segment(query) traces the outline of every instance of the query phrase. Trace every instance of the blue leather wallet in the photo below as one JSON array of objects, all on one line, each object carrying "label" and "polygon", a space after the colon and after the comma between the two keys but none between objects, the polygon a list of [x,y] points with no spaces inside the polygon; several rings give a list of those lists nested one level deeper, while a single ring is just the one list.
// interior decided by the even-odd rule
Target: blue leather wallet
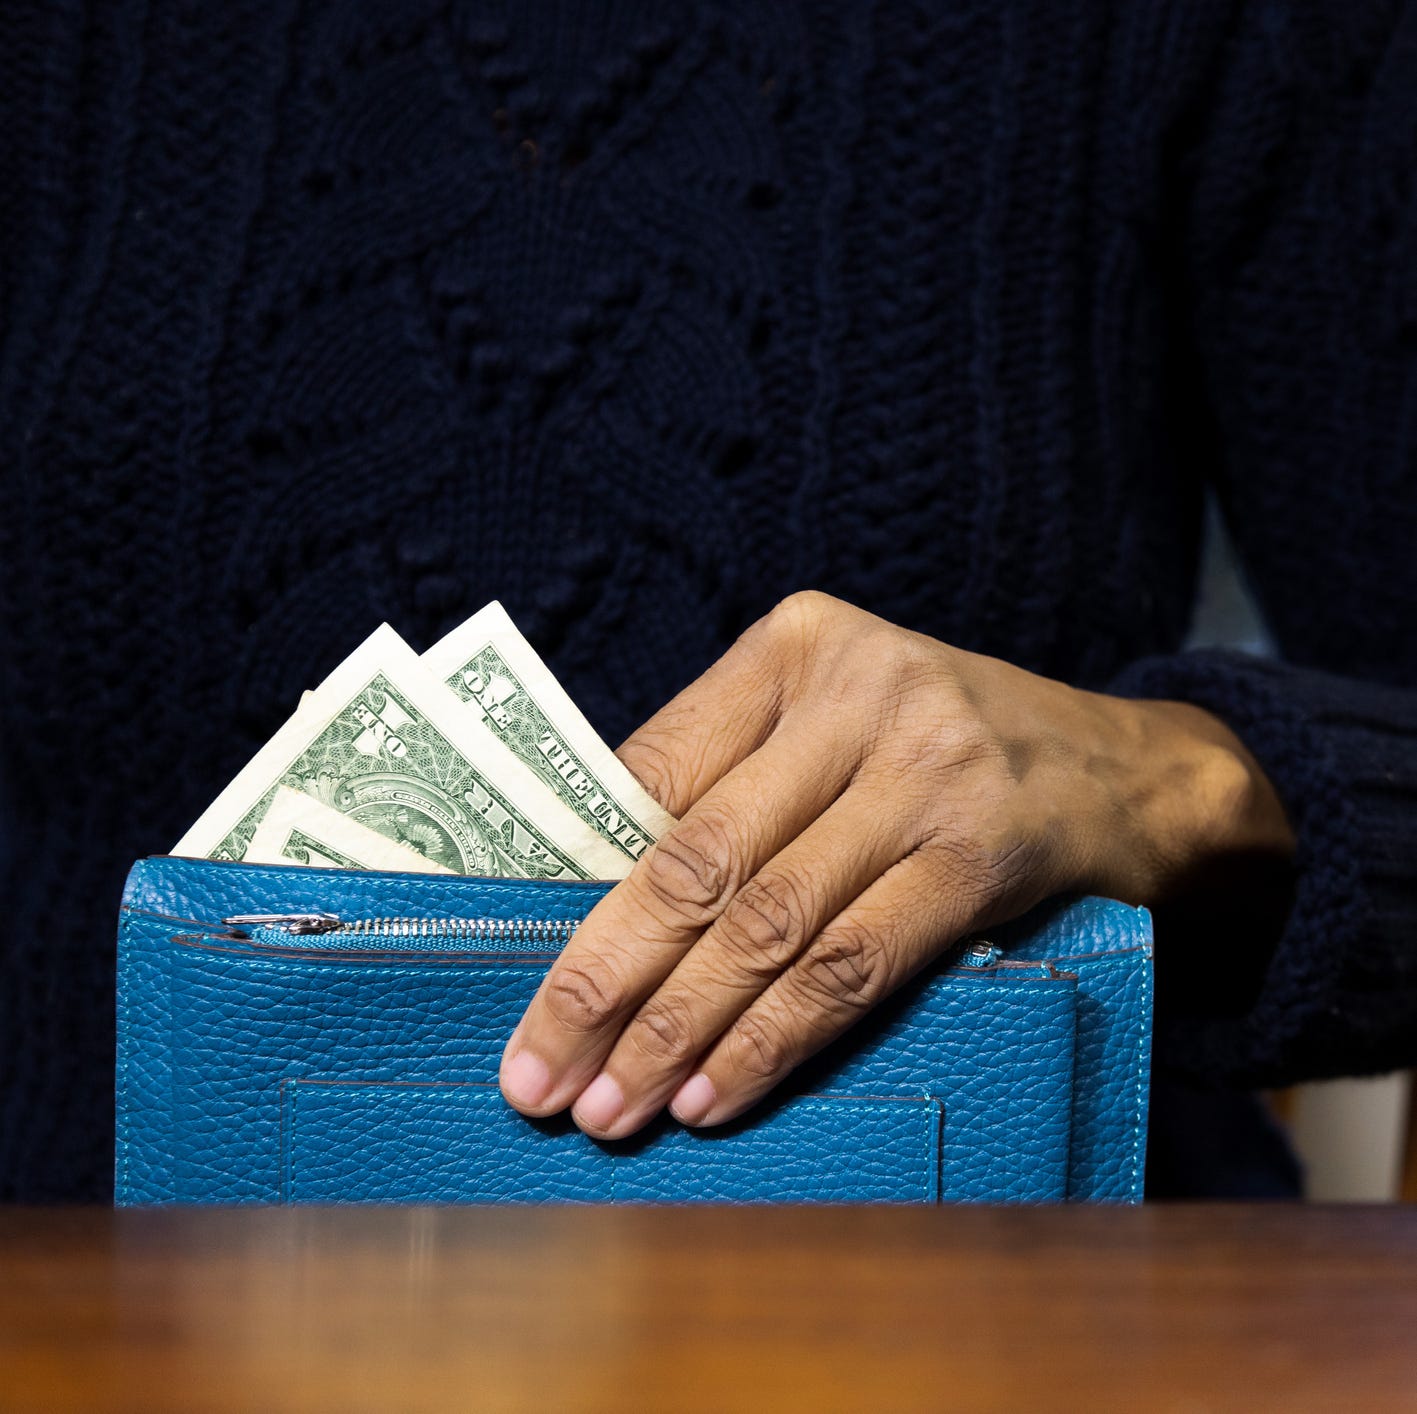
[{"label": "blue leather wallet", "polygon": [[887,1001],[738,1122],[702,1131],[663,1118],[632,1139],[606,1144],[586,1137],[565,1118],[530,1121],[506,1106],[495,1082],[502,1047],[563,942],[609,885],[264,866],[158,856],[135,864],[125,890],[119,930],[116,1187],[118,1204],[354,1202],[769,1202],[1138,1201],[1141,1196],[1151,1028],[1151,927],[1146,911],[1094,897],[1050,905],[981,941],[967,942]]}]

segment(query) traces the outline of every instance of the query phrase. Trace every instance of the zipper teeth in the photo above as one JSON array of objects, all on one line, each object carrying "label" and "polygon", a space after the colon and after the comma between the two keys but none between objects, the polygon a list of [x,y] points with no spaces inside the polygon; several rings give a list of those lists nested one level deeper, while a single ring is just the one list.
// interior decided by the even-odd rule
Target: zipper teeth
[{"label": "zipper teeth", "polygon": [[468,939],[506,943],[544,944],[565,942],[579,925],[581,919],[512,918],[406,917],[365,918],[342,921],[329,932],[347,937],[385,939],[433,938]]}]

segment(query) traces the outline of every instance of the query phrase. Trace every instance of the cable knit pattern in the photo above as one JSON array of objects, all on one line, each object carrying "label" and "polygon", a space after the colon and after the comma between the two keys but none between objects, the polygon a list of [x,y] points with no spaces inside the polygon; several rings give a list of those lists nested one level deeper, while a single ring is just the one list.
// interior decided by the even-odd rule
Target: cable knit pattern
[{"label": "cable knit pattern", "polygon": [[[1254,1011],[1165,1030],[1159,1067],[1245,1083],[1408,1062],[1417,1018],[1417,681],[1414,451],[1417,440],[1417,230],[1414,18],[1398,5],[1198,0],[1064,7],[1037,0],[774,4],[522,0],[518,3],[60,0],[0,14],[0,454],[5,487],[1,643],[9,748],[0,758],[4,931],[0,971],[0,1196],[91,1197],[110,1191],[114,910],[131,858],[167,848],[312,685],[383,618],[421,647],[493,596],[503,600],[604,734],[616,741],[712,661],[748,622],[793,588],[820,587],[913,628],[1083,684],[1192,698],[1231,720],[1272,774],[1302,837],[1297,901],[1281,938],[1208,938],[1270,959]],[[1290,667],[1175,654],[1187,627],[1204,488],[1216,485]]]}]

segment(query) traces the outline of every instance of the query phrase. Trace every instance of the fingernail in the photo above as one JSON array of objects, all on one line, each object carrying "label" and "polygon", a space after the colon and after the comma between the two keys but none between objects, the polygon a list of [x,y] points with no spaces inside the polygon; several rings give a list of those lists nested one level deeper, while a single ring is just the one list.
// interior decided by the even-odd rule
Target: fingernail
[{"label": "fingernail", "polygon": [[516,1053],[506,1065],[502,1080],[502,1091],[512,1104],[535,1108],[545,1099],[551,1088],[551,1077],[547,1065],[531,1052],[521,1050]]},{"label": "fingernail", "polygon": [[607,1131],[624,1110],[624,1098],[620,1086],[609,1074],[602,1072],[591,1083],[581,1095],[573,1107],[573,1115],[577,1122],[598,1130]]},{"label": "fingernail", "polygon": [[716,1102],[716,1092],[713,1083],[705,1073],[697,1073],[687,1080],[675,1094],[669,1105],[670,1111],[679,1122],[688,1125],[696,1125],[702,1122]]}]

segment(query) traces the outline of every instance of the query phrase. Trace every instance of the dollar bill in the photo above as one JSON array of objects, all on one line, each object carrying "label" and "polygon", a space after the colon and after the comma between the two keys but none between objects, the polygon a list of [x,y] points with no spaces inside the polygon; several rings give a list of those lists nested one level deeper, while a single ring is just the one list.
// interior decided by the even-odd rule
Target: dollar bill
[{"label": "dollar bill", "polygon": [[676,821],[650,797],[591,726],[498,601],[493,601],[426,651],[421,661],[464,702],[478,721],[524,763],[584,824],[632,863]]},{"label": "dollar bill", "polygon": [[307,865],[312,867],[450,874],[452,870],[422,853],[411,840],[397,842],[322,803],[306,792],[278,786],[243,855],[246,862]]},{"label": "dollar bill", "polygon": [[455,873],[543,879],[619,879],[629,870],[627,857],[579,819],[529,768],[471,717],[386,623],[338,666],[276,735],[264,746],[174,847],[174,855],[241,860],[281,784],[300,790],[392,840],[408,844]]}]

